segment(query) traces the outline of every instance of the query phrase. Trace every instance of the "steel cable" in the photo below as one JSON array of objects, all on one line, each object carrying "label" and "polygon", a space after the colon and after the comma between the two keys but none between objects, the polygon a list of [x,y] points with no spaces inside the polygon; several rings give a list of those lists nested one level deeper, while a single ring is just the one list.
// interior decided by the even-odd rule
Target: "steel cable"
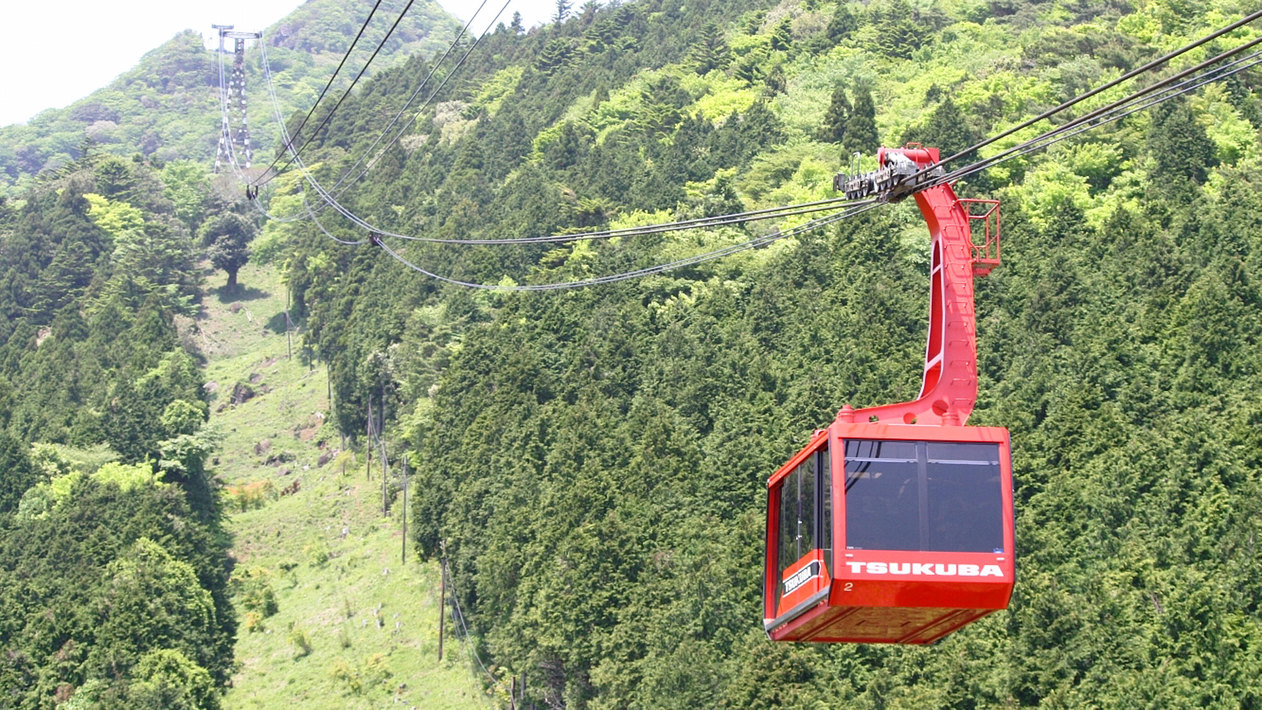
[{"label": "steel cable", "polygon": [[[347,61],[375,15],[381,4],[382,0],[377,0],[352,42],[344,54],[337,67],[330,77],[305,116],[293,132],[293,136],[298,136],[322,100]],[[261,175],[266,175],[277,163],[283,153],[278,153],[269,165],[262,171]]]}]

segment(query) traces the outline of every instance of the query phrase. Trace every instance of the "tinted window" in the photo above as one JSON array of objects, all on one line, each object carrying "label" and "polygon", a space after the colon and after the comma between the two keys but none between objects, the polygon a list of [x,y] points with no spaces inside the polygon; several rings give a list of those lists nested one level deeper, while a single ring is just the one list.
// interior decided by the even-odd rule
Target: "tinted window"
[{"label": "tinted window", "polygon": [[814,493],[816,474],[816,456],[812,455],[796,467],[789,475],[784,478],[780,494],[780,528],[778,557],[779,579],[785,570],[814,548],[813,540],[815,511]]},{"label": "tinted window", "polygon": [[[777,532],[777,580],[783,579],[784,571],[818,546],[827,551],[831,548],[832,531],[831,514],[831,483],[828,450],[826,446],[814,452],[781,481],[779,492],[779,528]],[[831,570],[831,555],[825,555],[825,567]]]},{"label": "tinted window", "polygon": [[928,442],[927,449],[928,534],[931,550],[950,551],[999,552],[1003,549],[1002,505],[998,445]]},{"label": "tinted window", "polygon": [[852,549],[880,549],[913,550],[920,549],[919,528],[919,477],[915,442],[852,440],[846,442],[846,545]]},{"label": "tinted window", "polygon": [[1002,503],[998,444],[848,440],[845,451],[846,487],[846,545],[851,549],[1002,552]]},{"label": "tinted window", "polygon": [[[819,529],[818,543],[822,549],[830,552],[833,540],[832,519],[832,492],[831,469],[827,447],[816,454],[821,473],[819,478],[821,491],[820,493],[819,510],[821,517]],[[825,566],[831,573],[831,554],[825,554]]]}]

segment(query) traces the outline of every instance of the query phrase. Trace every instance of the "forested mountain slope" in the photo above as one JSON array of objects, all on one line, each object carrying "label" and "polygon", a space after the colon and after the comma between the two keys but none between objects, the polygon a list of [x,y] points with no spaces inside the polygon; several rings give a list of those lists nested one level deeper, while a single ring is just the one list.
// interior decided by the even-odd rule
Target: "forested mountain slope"
[{"label": "forested mountain slope", "polygon": [[0,525],[0,706],[34,708],[69,702],[90,707],[217,707],[218,689],[230,677],[236,622],[227,591],[229,568],[218,499],[206,465],[216,442],[203,428],[207,412],[200,367],[180,337],[177,318],[192,314],[199,284],[194,243],[158,173],[147,165],[90,152],[60,174],[26,191],[22,200],[0,204],[0,254],[5,286],[0,305]]},{"label": "forested mountain slope", "polygon": [[[46,109],[27,123],[0,127],[0,196],[19,178],[57,169],[80,156],[85,140],[108,152],[126,156],[138,153],[159,161],[189,159],[210,162],[215,156],[220,122],[218,56],[204,48],[201,33],[211,31],[208,27],[186,30],[144,56],[138,64],[101,89],[63,109]],[[372,2],[339,2],[335,0],[310,0],[270,28],[237,28],[246,31],[264,30],[277,76],[278,96],[286,112],[305,110],[313,103],[372,6]],[[374,68],[390,66],[413,54],[428,54],[450,42],[458,28],[458,22],[433,2],[415,3],[375,62]],[[261,93],[250,109],[254,145],[266,148],[276,142],[270,106]],[[365,36],[375,44],[388,26],[377,23],[376,35]],[[369,52],[353,55],[362,62]],[[225,60],[231,66],[231,54]]]},{"label": "forested mountain slope", "polygon": [[[1016,482],[1018,586],[1010,608],[926,648],[770,644],[760,626],[765,478],[845,403],[862,406],[909,398],[917,387],[927,298],[925,225],[910,205],[888,205],[832,227],[655,276],[571,291],[523,293],[458,288],[413,272],[326,209],[320,221],[264,222],[253,259],[282,269],[307,350],[330,368],[334,422],[362,450],[369,409],[388,412],[389,457],[413,469],[411,530],[423,558],[447,557],[452,587],[499,699],[524,673],[527,703],[552,707],[1258,707],[1262,648],[1259,585],[1262,268],[1258,73],[1250,71],[966,180],[961,193],[1003,199],[1004,263],[977,288],[981,396],[971,422],[1011,428]],[[486,35],[437,98],[406,114],[408,132],[341,196],[359,215],[390,231],[435,238],[503,238],[668,221],[826,198],[850,154],[917,140],[953,153],[1251,11],[1233,0],[1109,2],[721,0],[675,3],[647,0],[578,10],[563,22],[527,34],[510,25]],[[55,114],[14,143],[30,147],[11,176],[48,169],[0,204],[0,546],[0,705],[213,708],[233,671],[228,546],[211,471],[204,376],[177,326],[198,313],[199,249],[255,218],[189,161],[146,164],[140,123]],[[572,281],[665,262],[793,228],[797,219],[559,245],[475,246],[383,239],[415,265],[452,278],[504,286]],[[326,185],[356,164],[436,60],[417,55],[361,85],[303,157]],[[295,16],[338,37],[323,43],[273,31],[272,66],[300,92],[318,90],[331,66],[294,58],[316,48],[334,58],[363,13],[310,2]],[[170,100],[214,103],[212,57],[179,40],[164,52],[181,72],[138,69],[135,79],[203,87]],[[204,127],[155,122],[162,158],[211,157],[215,113]],[[291,174],[265,188],[267,208],[282,215],[320,201]],[[105,149],[75,153],[85,120],[114,122],[120,138]],[[256,55],[250,55],[252,125],[269,133]],[[299,623],[305,587],[293,586],[281,617]],[[327,474],[317,500],[343,500],[342,481]],[[257,566],[277,564],[289,548],[251,549]],[[337,542],[338,550],[386,537],[385,528]],[[1223,48],[1260,34],[1248,28],[1215,43]],[[342,687],[357,675],[351,666],[326,673]]]},{"label": "forested mountain slope", "polygon": [[[460,600],[503,678],[526,673],[529,700],[554,707],[1259,707],[1255,677],[1262,666],[1258,539],[1262,237],[1259,227],[1257,74],[1250,72],[967,180],[963,193],[1004,199],[1004,264],[978,287],[981,394],[972,422],[1010,427],[1017,489],[1018,586],[1011,608],[927,648],[770,644],[759,625],[765,478],[846,402],[861,406],[910,398],[917,384],[926,302],[924,225],[909,205],[889,206],[838,226],[733,257],[614,285],[557,293],[474,292],[411,272],[372,245],[339,246],[307,222],[267,226],[264,242],[285,267],[316,352],[331,364],[338,426],[353,436],[364,430],[368,405],[382,396],[418,471],[413,524],[424,555],[448,554]],[[447,96],[422,112],[415,130],[342,199],[359,214],[390,231],[444,238],[520,236],[726,213],[823,197],[847,155],[915,139],[954,152],[1240,16],[1239,2],[968,2],[644,2],[594,8],[530,36],[503,29],[484,40]],[[470,247],[385,240],[396,252],[441,275],[492,284],[564,282],[654,264],[745,240],[767,228],[754,225],[560,246]],[[391,115],[422,68],[385,73],[333,119],[317,175],[331,183],[376,136],[372,115]],[[302,203],[283,180],[271,200],[273,210]],[[343,239],[368,238],[327,213],[324,226]]]}]

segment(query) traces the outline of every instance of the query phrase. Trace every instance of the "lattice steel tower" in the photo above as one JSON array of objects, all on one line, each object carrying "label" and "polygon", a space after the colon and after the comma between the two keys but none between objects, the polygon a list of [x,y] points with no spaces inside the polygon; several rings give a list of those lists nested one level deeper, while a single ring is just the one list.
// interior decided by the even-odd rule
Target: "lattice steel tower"
[{"label": "lattice steel tower", "polygon": [[[223,99],[222,123],[215,167],[217,173],[223,162],[233,160],[233,152],[244,158],[243,167],[250,168],[252,161],[252,148],[249,135],[245,86],[244,59],[245,42],[249,39],[261,39],[262,32],[233,31],[233,25],[211,25],[219,34],[219,54],[225,54],[225,39],[232,39],[234,43],[234,59],[226,90],[226,95]],[[233,133],[231,127],[234,116],[238,129]]]}]

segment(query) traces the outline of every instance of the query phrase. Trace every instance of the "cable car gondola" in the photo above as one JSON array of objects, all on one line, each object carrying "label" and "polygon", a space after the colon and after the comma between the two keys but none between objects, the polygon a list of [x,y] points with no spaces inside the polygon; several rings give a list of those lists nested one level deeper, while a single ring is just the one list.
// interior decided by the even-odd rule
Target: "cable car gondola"
[{"label": "cable car gondola", "polygon": [[[764,596],[764,626],[773,641],[800,641],[927,644],[1008,605],[1015,580],[1010,436],[1004,427],[964,427],[975,401],[977,389],[973,279],[998,265],[998,201],[960,200],[949,184],[937,184],[913,192],[931,234],[930,321],[922,388],[915,401],[856,410],[847,407],[769,479]],[[918,171],[909,176],[923,184],[939,161],[938,149],[912,147],[877,152],[882,172],[914,162]],[[973,244],[971,222],[983,222],[986,235],[979,245]],[[885,193],[898,199],[909,192],[895,188]]]}]

